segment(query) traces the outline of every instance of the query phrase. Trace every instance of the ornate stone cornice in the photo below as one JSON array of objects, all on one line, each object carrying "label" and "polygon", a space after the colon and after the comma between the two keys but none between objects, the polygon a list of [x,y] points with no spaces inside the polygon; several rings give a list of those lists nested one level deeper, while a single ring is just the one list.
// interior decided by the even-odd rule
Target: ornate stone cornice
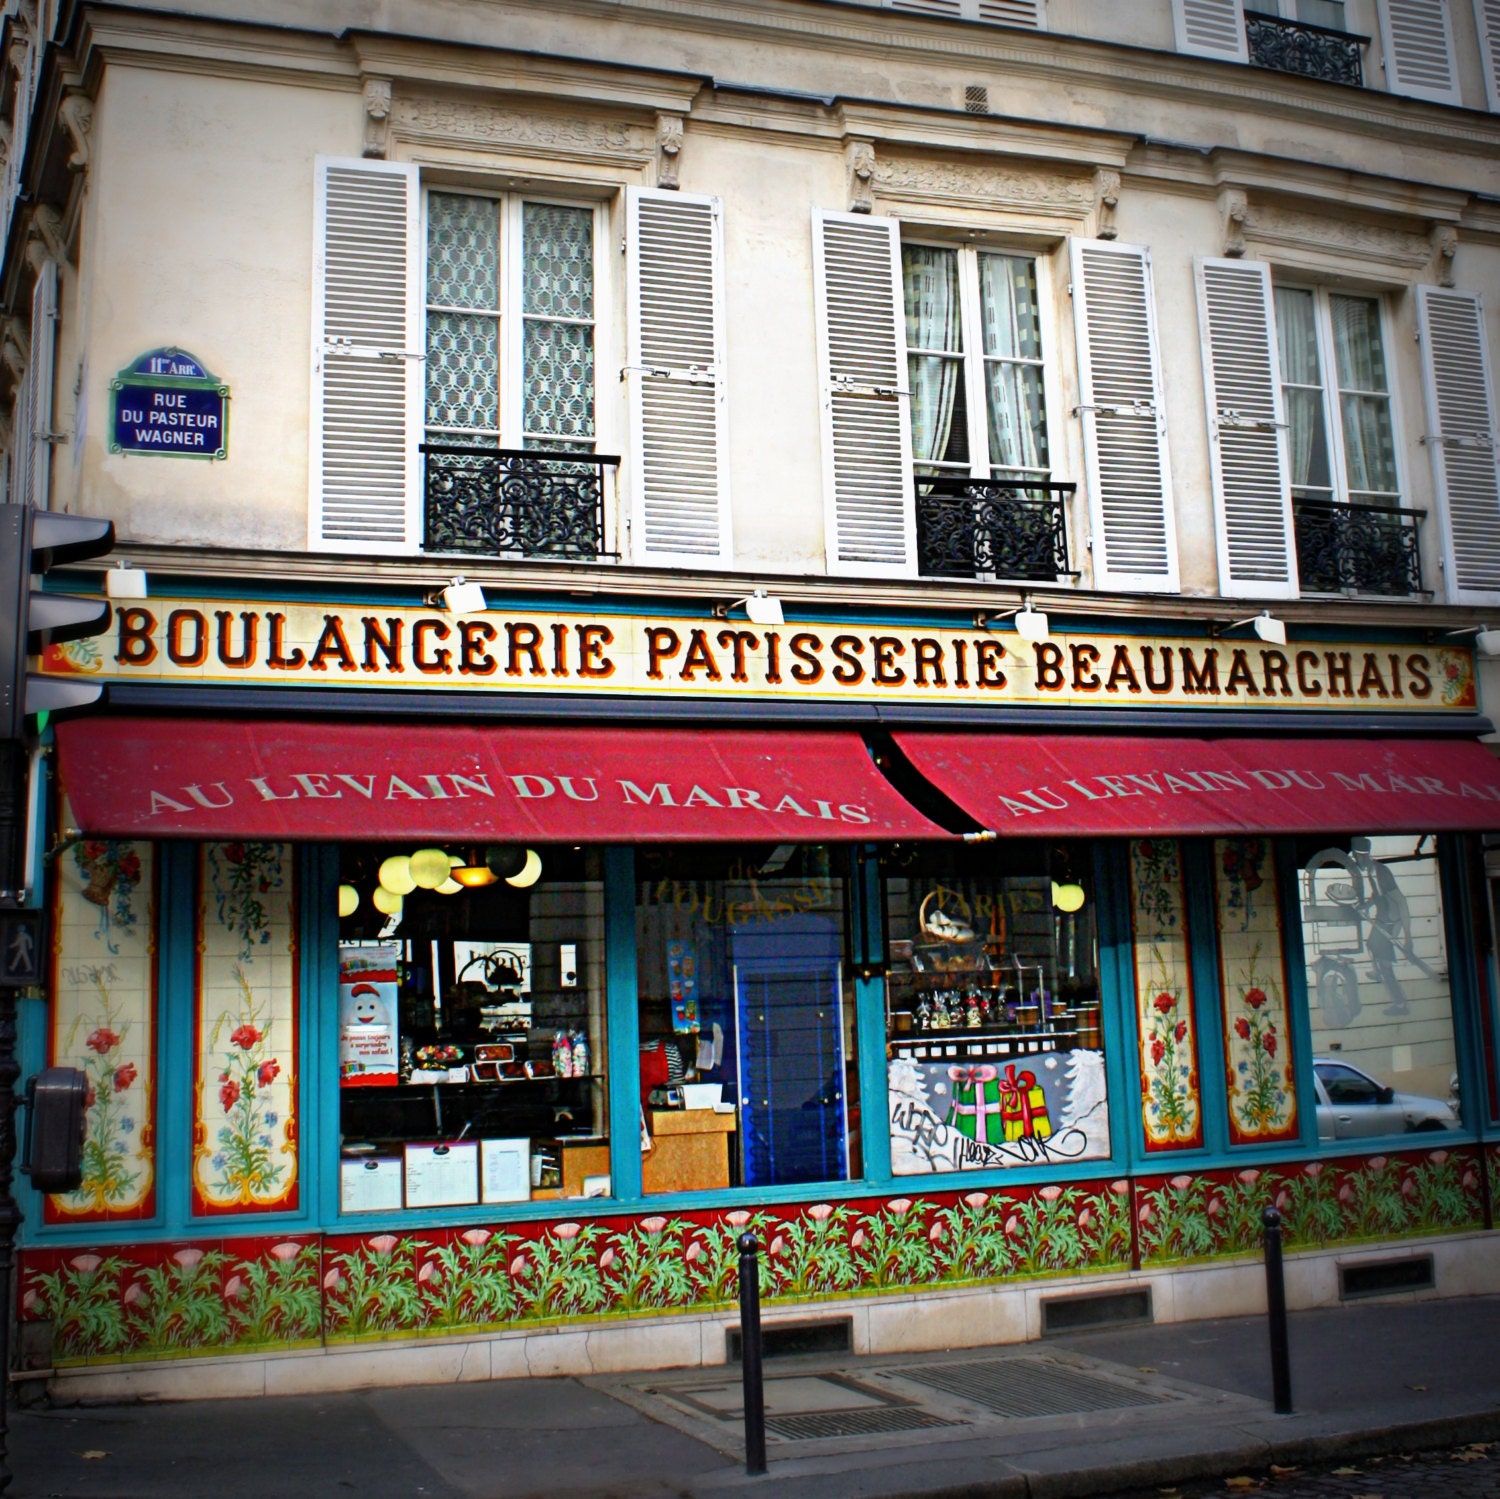
[{"label": "ornate stone cornice", "polygon": [[409,97],[399,94],[392,101],[390,130],[403,141],[423,144],[500,146],[516,152],[555,160],[604,161],[641,166],[655,159],[658,147],[654,127],[593,116],[532,112],[481,100],[451,97]]},{"label": "ornate stone cornice", "polygon": [[[1248,252],[1287,263],[1301,262],[1321,268],[1330,258],[1347,268],[1353,262],[1377,275],[1381,272],[1411,272],[1426,269],[1433,259],[1433,245],[1429,232],[1314,212],[1277,203],[1258,202],[1253,197],[1249,200],[1243,231]],[[1396,279],[1411,279],[1406,274]]]},{"label": "ornate stone cornice", "polygon": [[1030,164],[942,160],[909,156],[889,156],[882,152],[874,160],[874,186],[876,195],[884,202],[936,207],[1019,211],[1048,218],[1081,222],[1095,212],[1097,197],[1095,177],[1041,170]]}]

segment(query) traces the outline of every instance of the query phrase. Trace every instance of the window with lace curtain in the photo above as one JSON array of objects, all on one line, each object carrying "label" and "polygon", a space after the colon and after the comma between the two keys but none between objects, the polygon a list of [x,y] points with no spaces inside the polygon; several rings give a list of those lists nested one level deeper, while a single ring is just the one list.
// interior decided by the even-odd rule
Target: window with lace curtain
[{"label": "window with lace curtain", "polygon": [[1034,257],[961,247],[907,243],[901,247],[913,456],[918,476],[1049,479],[1050,472],[1037,266]]},{"label": "window with lace curtain", "polygon": [[1274,294],[1293,498],[1391,507],[1400,505],[1400,485],[1395,454],[1389,374],[1380,299],[1335,293],[1325,289],[1277,285]]},{"label": "window with lace curtain", "polygon": [[595,209],[588,207],[429,189],[426,195],[426,295],[425,429],[427,442],[591,452],[595,438]]}]

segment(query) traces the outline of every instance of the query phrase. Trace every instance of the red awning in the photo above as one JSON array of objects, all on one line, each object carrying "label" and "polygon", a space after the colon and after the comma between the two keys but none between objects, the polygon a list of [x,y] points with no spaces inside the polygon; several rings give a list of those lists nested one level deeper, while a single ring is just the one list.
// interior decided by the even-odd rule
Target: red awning
[{"label": "red awning", "polygon": [[432,726],[390,724],[97,718],[58,725],[61,777],[75,820],[85,832],[127,838],[243,838],[304,840],[467,839],[554,841],[820,841],[946,837],[891,788],[853,732]]},{"label": "red awning", "polygon": [[1462,741],[1309,740],[1046,736],[906,732],[895,739],[917,770],[984,826],[1005,835],[1098,835],[1475,831],[1500,828],[1500,762],[1478,743]]}]

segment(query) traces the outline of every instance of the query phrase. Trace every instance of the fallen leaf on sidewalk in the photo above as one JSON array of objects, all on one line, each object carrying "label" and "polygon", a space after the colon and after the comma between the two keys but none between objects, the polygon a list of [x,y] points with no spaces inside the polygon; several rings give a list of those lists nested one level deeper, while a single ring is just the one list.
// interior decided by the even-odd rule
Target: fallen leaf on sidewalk
[{"label": "fallen leaf on sidewalk", "polygon": [[1348,1466],[1333,1468],[1332,1473],[1335,1476],[1356,1476],[1360,1475],[1362,1470],[1356,1467]]},{"label": "fallen leaf on sidewalk", "polygon": [[1301,1471],[1298,1465],[1291,1465],[1283,1466],[1272,1463],[1269,1470],[1272,1475],[1278,1477],[1283,1477],[1293,1475]]},{"label": "fallen leaf on sidewalk", "polygon": [[1468,1444],[1467,1443],[1466,1450],[1483,1453],[1488,1452],[1494,1444],[1490,1442],[1477,1442]]},{"label": "fallen leaf on sidewalk", "polygon": [[108,1451],[95,1449],[93,1450],[87,1450],[81,1453],[82,1460],[92,1460],[103,1459],[109,1455]]},{"label": "fallen leaf on sidewalk", "polygon": [[1386,1499],[1383,1494],[1358,1494],[1351,1496],[1351,1499]]},{"label": "fallen leaf on sidewalk", "polygon": [[1236,1476],[1225,1479],[1225,1487],[1231,1491],[1240,1492],[1259,1489],[1263,1486],[1262,1481],[1246,1476]]},{"label": "fallen leaf on sidewalk", "polygon": [[1466,1449],[1452,1454],[1453,1460],[1466,1463],[1484,1460],[1484,1453]]},{"label": "fallen leaf on sidewalk", "polygon": [[1415,1384],[1406,1386],[1410,1390],[1416,1392],[1427,1392],[1428,1386],[1420,1384]]},{"label": "fallen leaf on sidewalk", "polygon": [[1154,1366],[1146,1366],[1138,1366],[1139,1371],[1151,1374],[1158,1372]]}]

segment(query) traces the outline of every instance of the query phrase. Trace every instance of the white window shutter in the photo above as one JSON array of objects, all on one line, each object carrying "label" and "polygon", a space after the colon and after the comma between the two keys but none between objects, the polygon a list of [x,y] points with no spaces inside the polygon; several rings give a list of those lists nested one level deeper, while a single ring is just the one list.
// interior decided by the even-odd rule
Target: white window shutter
[{"label": "white window shutter", "polygon": [[1493,388],[1480,297],[1467,292],[1424,286],[1418,287],[1418,327],[1422,347],[1427,427],[1426,443],[1432,456],[1435,484],[1444,531],[1444,560],[1448,598],[1453,603],[1500,603],[1500,486]]},{"label": "white window shutter", "polygon": [[1392,93],[1452,104],[1461,103],[1447,0],[1378,0],[1378,12],[1387,88]]},{"label": "white window shutter", "polygon": [[1044,0],[978,0],[977,19],[988,22],[1032,29],[1045,29],[1045,17]]},{"label": "white window shutter", "polygon": [[16,504],[28,504],[32,495],[31,474],[35,446],[31,436],[34,430],[33,405],[33,375],[34,361],[28,357],[27,371],[17,385],[12,412],[12,431],[9,476],[9,499]]},{"label": "white window shutter", "polygon": [[874,216],[815,210],[813,221],[815,294],[819,348],[827,557],[830,573],[903,577],[915,575],[915,519],[899,230],[897,220]]},{"label": "white window shutter", "polygon": [[1248,52],[1243,17],[1242,0],[1172,0],[1174,31],[1177,50],[1181,53],[1218,58],[1227,61],[1248,62]]},{"label": "white window shutter", "polygon": [[319,157],[316,168],[309,530],[313,549],[406,553],[419,546],[422,508],[419,452],[423,391],[423,314],[421,232],[417,168],[409,164]]},{"label": "white window shutter", "polygon": [[1490,112],[1500,112],[1500,0],[1473,0],[1476,27],[1480,42],[1487,101]]},{"label": "white window shutter", "polygon": [[719,198],[655,189],[631,188],[628,197],[627,257],[630,409],[634,437],[632,555],[636,561],[710,566],[728,564],[732,554],[726,406],[722,210]]},{"label": "white window shutter", "polygon": [[1263,599],[1296,598],[1298,585],[1285,429],[1270,270],[1266,263],[1240,259],[1198,258],[1195,267],[1216,521],[1220,591],[1224,596]]},{"label": "white window shutter", "polygon": [[1076,238],[1071,242],[1072,286],[1079,357],[1080,403],[1089,494],[1095,587],[1173,593],[1178,590],[1178,566],[1156,320],[1149,255],[1144,247]]}]

